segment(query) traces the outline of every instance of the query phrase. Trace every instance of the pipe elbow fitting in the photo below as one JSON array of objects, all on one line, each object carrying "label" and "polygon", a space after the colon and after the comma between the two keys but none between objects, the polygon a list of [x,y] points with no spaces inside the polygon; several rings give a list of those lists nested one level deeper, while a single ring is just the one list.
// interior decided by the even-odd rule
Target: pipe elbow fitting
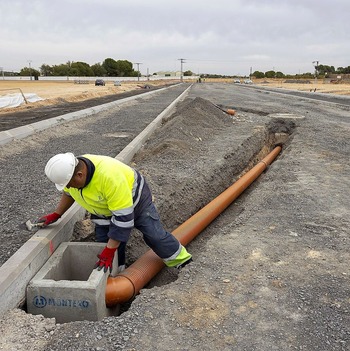
[{"label": "pipe elbow fitting", "polygon": [[126,277],[122,275],[118,275],[115,277],[108,277],[107,282],[105,294],[105,299],[107,307],[111,307],[116,305],[122,303],[128,302],[130,300],[134,297],[136,293],[134,285],[131,280]]}]

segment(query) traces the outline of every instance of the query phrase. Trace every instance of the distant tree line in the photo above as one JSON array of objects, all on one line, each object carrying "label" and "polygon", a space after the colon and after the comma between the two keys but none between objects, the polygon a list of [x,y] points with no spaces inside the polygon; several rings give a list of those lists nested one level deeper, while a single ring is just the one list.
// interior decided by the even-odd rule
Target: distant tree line
[{"label": "distant tree line", "polygon": [[[265,72],[257,71],[254,72],[250,75],[258,79],[261,78],[282,78],[307,79],[311,79],[315,77],[315,73],[320,78],[324,78],[332,74],[350,74],[350,66],[346,67],[338,67],[336,70],[334,66],[323,65],[319,65],[315,67],[315,72],[308,72],[300,74],[291,75],[278,71],[270,70]],[[233,78],[233,76],[214,74],[201,74],[200,77],[203,78]]]},{"label": "distant tree line", "polygon": [[338,67],[336,70],[334,66],[323,65],[315,66],[315,72],[313,73],[309,72],[301,74],[291,75],[286,75],[279,71],[275,72],[274,69],[266,72],[256,71],[251,75],[256,78],[303,78],[310,79],[315,77],[315,73],[319,78],[324,78],[332,74],[350,74],[350,66],[346,67]]},{"label": "distant tree line", "polygon": [[[127,60],[115,60],[112,58],[107,58],[101,63],[97,63],[90,66],[88,63],[77,61],[78,62],[69,61],[65,64],[53,65],[42,64],[38,70],[28,67],[22,68],[19,73],[9,72],[2,72],[7,76],[34,76],[36,79],[40,76],[55,76],[100,77],[136,77],[141,73],[134,70],[131,62]],[[338,67],[336,70],[334,66],[323,65],[321,64],[315,67],[315,72],[310,72],[292,75],[285,74],[279,71],[270,70],[266,72],[256,71],[250,75],[253,77],[258,78],[299,78],[312,79],[317,73],[317,77],[322,78],[329,76],[331,74],[350,74],[350,66],[344,67]],[[200,78],[233,78],[234,76],[215,74],[201,74]],[[191,76],[195,74],[189,70],[182,73],[185,76]]]},{"label": "distant tree line", "polygon": [[19,73],[14,75],[39,77],[40,76],[66,76],[89,77],[93,76],[104,77],[138,77],[139,72],[134,70],[131,62],[127,60],[115,60],[112,58],[107,58],[101,63],[97,63],[90,66],[87,62],[77,62],[69,61],[65,64],[53,65],[42,64],[39,69],[39,71],[30,67],[25,67],[21,69]]}]

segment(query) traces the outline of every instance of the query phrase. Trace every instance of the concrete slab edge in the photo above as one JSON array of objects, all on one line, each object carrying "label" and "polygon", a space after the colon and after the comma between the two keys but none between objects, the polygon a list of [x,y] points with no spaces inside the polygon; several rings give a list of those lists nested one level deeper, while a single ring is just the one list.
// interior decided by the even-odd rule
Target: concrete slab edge
[{"label": "concrete slab edge", "polygon": [[16,140],[22,139],[35,133],[54,126],[72,120],[74,120],[90,116],[95,114],[109,109],[116,106],[120,106],[133,100],[154,94],[156,94],[166,89],[172,88],[177,85],[172,86],[163,88],[145,93],[141,95],[138,95],[122,99],[90,108],[66,114],[41,121],[27,125],[0,132],[0,146]]},{"label": "concrete slab edge", "polygon": [[[63,242],[69,241],[72,235],[74,226],[77,220],[84,218],[85,210],[75,203],[56,224],[44,229],[40,230],[0,267],[0,294],[1,298],[0,307],[0,317],[9,310],[18,307],[25,301],[26,293],[26,287],[30,281],[41,268],[59,245]],[[163,120],[173,112],[177,103],[185,98],[192,85],[191,85],[159,115],[130,143],[115,157],[125,163],[130,163],[133,157]],[[160,90],[149,92],[154,94]],[[104,104],[111,106],[110,104]]]},{"label": "concrete slab edge", "polygon": [[[326,101],[312,98],[311,96],[325,97],[324,96],[330,97],[341,100],[346,100],[350,100],[350,97],[345,95],[340,95],[328,93],[312,92],[305,91],[291,90],[293,89],[280,88],[282,90],[278,91],[277,90],[278,88],[275,88],[263,86],[255,86],[251,88],[253,88],[257,90],[263,90],[269,93],[276,94],[281,94],[285,95],[291,92],[290,96],[303,99],[324,104],[339,105],[345,105],[340,101],[338,102]],[[297,93],[301,95],[295,95],[292,93]],[[311,94],[310,97],[306,95]]]}]

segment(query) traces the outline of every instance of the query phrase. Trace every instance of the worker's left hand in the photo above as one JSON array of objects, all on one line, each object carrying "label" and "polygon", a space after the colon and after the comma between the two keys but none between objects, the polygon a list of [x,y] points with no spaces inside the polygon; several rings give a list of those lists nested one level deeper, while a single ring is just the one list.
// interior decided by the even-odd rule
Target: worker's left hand
[{"label": "worker's left hand", "polygon": [[109,268],[111,273],[112,269],[112,263],[114,258],[115,252],[118,249],[116,248],[108,248],[107,245],[99,255],[98,254],[99,261],[97,261],[94,268],[98,268],[96,269],[99,270],[104,269],[104,273],[105,271],[106,273]]}]

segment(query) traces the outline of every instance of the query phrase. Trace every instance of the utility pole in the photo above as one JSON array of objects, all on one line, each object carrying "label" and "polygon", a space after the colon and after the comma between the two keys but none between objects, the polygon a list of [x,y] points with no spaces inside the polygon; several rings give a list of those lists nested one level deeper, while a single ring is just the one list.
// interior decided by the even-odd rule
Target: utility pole
[{"label": "utility pole", "polygon": [[140,80],[140,76],[139,65],[143,63],[141,63],[138,62],[133,64],[137,65],[138,77],[138,82]]},{"label": "utility pole", "polygon": [[181,64],[181,82],[183,82],[183,63],[185,63],[185,59],[182,58],[177,60],[180,60]]},{"label": "utility pole", "polygon": [[315,68],[315,84],[317,84],[317,79],[318,71],[319,61],[314,61],[312,62]]},{"label": "utility pole", "polygon": [[29,65],[30,79],[31,81],[32,79],[31,66],[31,62],[33,61],[29,60],[28,61]]}]

